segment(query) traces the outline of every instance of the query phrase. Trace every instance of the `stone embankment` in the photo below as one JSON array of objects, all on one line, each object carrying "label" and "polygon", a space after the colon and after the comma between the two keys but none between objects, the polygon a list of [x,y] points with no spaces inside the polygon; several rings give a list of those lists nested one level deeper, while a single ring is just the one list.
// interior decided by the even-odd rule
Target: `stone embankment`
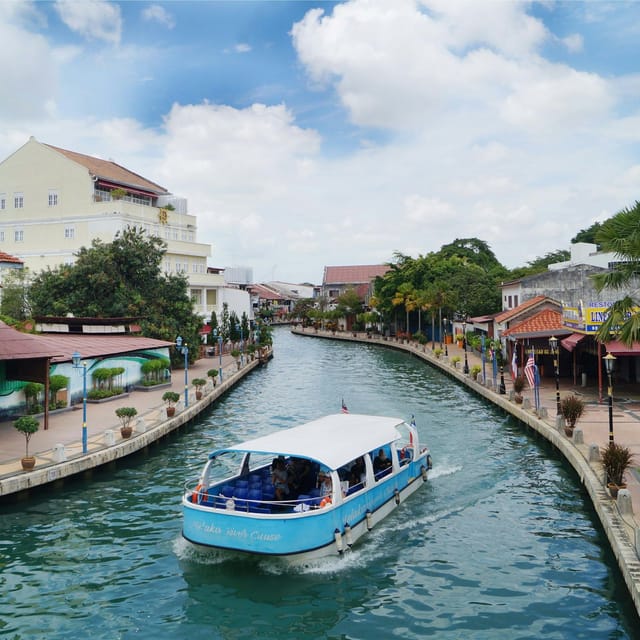
[{"label": "stone embankment", "polygon": [[[617,500],[612,499],[606,487],[604,474],[600,459],[600,448],[606,445],[608,437],[608,404],[598,404],[596,400],[588,403],[586,412],[570,439],[564,433],[564,423],[556,413],[556,383],[543,380],[539,390],[540,402],[537,410],[528,397],[522,405],[515,402],[510,376],[505,376],[505,394],[500,394],[500,380],[492,378],[491,363],[485,365],[488,373],[486,382],[479,376],[476,380],[463,372],[465,356],[470,369],[475,365],[481,365],[481,356],[451,344],[447,345],[448,356],[437,356],[432,344],[424,345],[411,341],[352,332],[331,332],[319,330],[295,328],[291,331],[297,335],[327,339],[351,341],[373,344],[408,352],[440,370],[451,378],[493,403],[545,438],[555,446],[576,471],[590,498],[606,534],[636,608],[640,616],[640,521],[636,514],[640,513],[640,481],[636,472],[628,474],[628,488],[620,491]],[[625,403],[632,404],[630,399],[624,399],[616,409],[617,432],[616,442],[629,447],[636,455],[636,464],[640,464],[640,414],[625,408]],[[586,394],[586,390],[570,388],[572,393]]]}]

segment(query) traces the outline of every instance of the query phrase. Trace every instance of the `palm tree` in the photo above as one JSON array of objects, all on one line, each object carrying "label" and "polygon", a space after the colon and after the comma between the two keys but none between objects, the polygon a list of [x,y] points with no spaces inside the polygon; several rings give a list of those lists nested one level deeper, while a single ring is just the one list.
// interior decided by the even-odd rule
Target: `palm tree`
[{"label": "palm tree", "polygon": [[[603,250],[614,252],[619,260],[614,268],[607,273],[594,276],[594,281],[599,292],[608,287],[617,291],[632,286],[636,289],[638,274],[640,270],[640,203],[636,202],[632,209],[625,208],[603,224],[596,237]],[[628,293],[611,305],[608,315],[596,335],[601,342],[608,342],[614,333],[625,343],[629,345],[640,338],[640,301]]]},{"label": "palm tree", "polygon": [[406,313],[406,322],[405,331],[409,333],[409,312],[415,310],[416,306],[415,289],[411,283],[402,283],[398,288],[392,300],[392,304],[395,306],[404,305]]}]

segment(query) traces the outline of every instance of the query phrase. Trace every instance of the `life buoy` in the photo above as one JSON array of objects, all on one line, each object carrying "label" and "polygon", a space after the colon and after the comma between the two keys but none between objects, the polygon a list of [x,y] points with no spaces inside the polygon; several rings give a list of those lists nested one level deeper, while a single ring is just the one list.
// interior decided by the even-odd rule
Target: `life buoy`
[{"label": "life buoy", "polygon": [[198,484],[195,489],[191,497],[192,504],[193,503],[201,504],[200,503],[208,498],[208,493],[204,489],[204,485]]},{"label": "life buoy", "polygon": [[327,506],[332,504],[332,501],[330,496],[325,496],[320,503],[320,508],[323,508]]}]

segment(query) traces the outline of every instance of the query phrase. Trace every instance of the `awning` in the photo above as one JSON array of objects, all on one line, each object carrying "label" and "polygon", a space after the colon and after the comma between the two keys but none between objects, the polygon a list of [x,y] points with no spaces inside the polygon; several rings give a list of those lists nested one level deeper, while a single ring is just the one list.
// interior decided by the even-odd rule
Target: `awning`
[{"label": "awning", "polygon": [[640,343],[634,342],[630,347],[622,342],[615,340],[613,340],[603,344],[604,350],[615,356],[627,356],[640,355]]},{"label": "awning", "polygon": [[587,336],[584,334],[575,333],[562,340],[561,339],[560,343],[567,351],[572,352],[576,347],[579,342]]}]

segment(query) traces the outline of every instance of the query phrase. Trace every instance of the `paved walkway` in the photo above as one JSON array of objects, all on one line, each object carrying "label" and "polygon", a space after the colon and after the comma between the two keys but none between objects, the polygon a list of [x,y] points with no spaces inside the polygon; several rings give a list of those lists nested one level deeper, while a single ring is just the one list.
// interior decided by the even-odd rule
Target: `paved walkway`
[{"label": "paved walkway", "polygon": [[[88,452],[103,447],[105,431],[112,429],[118,431],[121,425],[115,411],[118,407],[133,406],[138,410],[138,418],[143,417],[148,423],[157,423],[161,417],[166,416],[166,405],[162,400],[162,395],[170,389],[179,393],[184,404],[184,370],[178,369],[173,371],[171,386],[150,391],[132,390],[128,396],[115,399],[107,402],[87,404]],[[44,431],[42,418],[40,430],[32,436],[29,445],[29,454],[36,456],[36,466],[54,462],[54,447],[58,444],[64,444],[68,458],[82,453],[82,402],[72,408],[49,414],[49,428]],[[0,422],[0,478],[23,473],[20,460],[25,453],[25,437],[13,427],[12,422]],[[207,356],[190,365],[188,372],[190,405],[195,399],[195,389],[190,382],[195,378],[207,379],[207,370],[219,368],[219,356],[211,357]],[[234,359],[226,354],[223,358],[223,379],[227,379],[230,373],[237,370]]]}]

